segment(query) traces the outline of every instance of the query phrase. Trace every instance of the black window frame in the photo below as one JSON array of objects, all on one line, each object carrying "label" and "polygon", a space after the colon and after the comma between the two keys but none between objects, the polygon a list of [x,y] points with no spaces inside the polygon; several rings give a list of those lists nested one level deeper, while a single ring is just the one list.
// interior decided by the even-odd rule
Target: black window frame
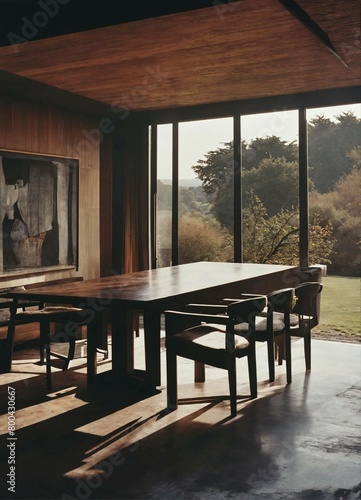
[{"label": "black window frame", "polygon": [[[172,209],[172,265],[178,265],[178,158],[179,136],[179,123],[183,122],[222,118],[233,117],[234,169],[234,214],[241,213],[242,208],[241,151],[241,116],[247,115],[294,110],[298,110],[299,140],[299,195],[300,227],[299,265],[306,268],[309,264],[309,219],[308,188],[309,184],[308,171],[307,121],[306,116],[307,109],[353,104],[361,103],[361,86],[337,89],[331,89],[306,93],[277,96],[214,104],[155,111],[149,114],[147,118],[151,133],[151,142],[150,147],[151,153],[150,196],[151,204],[150,208],[151,220],[150,226],[151,256],[151,266],[155,269],[157,260],[155,243],[156,227],[155,219],[156,209],[157,179],[157,160],[156,155],[157,125],[164,124],[172,124],[173,149]],[[234,262],[243,262],[242,247],[242,217],[234,217]]]}]

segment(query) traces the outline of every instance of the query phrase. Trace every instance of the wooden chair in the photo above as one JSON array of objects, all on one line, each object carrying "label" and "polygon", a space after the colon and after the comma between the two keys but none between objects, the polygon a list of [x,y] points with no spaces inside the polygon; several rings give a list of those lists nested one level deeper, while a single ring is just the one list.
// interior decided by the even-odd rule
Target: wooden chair
[{"label": "wooden chair", "polygon": [[[33,323],[40,323],[40,363],[44,364],[45,357],[46,369],[47,388],[51,390],[51,355],[64,360],[62,370],[67,370],[70,363],[74,358],[77,335],[81,326],[88,323],[88,318],[93,315],[88,315],[86,309],[78,308],[71,305],[63,305],[46,304],[30,300],[6,298],[8,292],[20,291],[34,287],[56,285],[82,281],[83,277],[70,277],[31,285],[27,287],[16,287],[3,290],[4,298],[0,304],[0,308],[6,309],[6,313],[0,326],[7,326],[7,337],[1,341],[0,354],[0,372],[4,373],[11,371],[14,339],[16,327]],[[103,352],[105,358],[107,357],[106,332],[106,327],[101,323],[106,316],[102,314],[102,318],[97,319],[96,331],[91,334],[97,336],[94,345]],[[57,340],[68,344],[68,354],[64,355],[50,351],[51,343]],[[61,330],[51,333],[51,324],[61,325]]]},{"label": "wooden chair", "polygon": [[[236,375],[236,358],[247,357],[251,398],[257,398],[257,378],[255,348],[255,318],[258,312],[266,306],[266,297],[258,296],[229,304],[224,311],[214,314],[169,311],[165,311],[166,347],[167,371],[167,393],[168,409],[172,410],[176,409],[178,404],[177,387],[177,355],[195,361],[195,381],[204,381],[204,365],[208,364],[228,371],[231,408],[231,417],[236,415],[237,392]],[[235,325],[246,321],[249,327],[247,340],[235,332]]]},{"label": "wooden chair", "polygon": [[[25,286],[18,286],[1,289],[0,292],[0,327],[2,330],[7,332],[7,337],[0,339],[0,373],[4,373],[9,372],[11,368],[11,364],[13,345],[13,339],[9,339],[8,331],[11,315],[11,309],[14,305],[13,300],[7,297],[7,293],[15,291],[21,291],[25,290]],[[17,303],[17,310],[24,311],[31,309],[38,309],[42,306],[38,301],[26,300],[19,300]]]},{"label": "wooden chair", "polygon": [[[285,339],[285,335],[286,329],[289,329],[290,325],[298,323],[298,317],[290,315],[293,304],[293,288],[284,288],[272,292],[267,295],[267,306],[263,311],[259,311],[255,321],[255,340],[259,342],[266,342],[267,346],[269,377],[269,382],[274,382],[275,378],[275,359],[278,358],[279,364],[282,364],[282,356],[283,352],[280,348],[280,356],[275,356],[278,352],[279,346],[283,346]],[[239,332],[243,335],[247,337],[248,323],[242,323],[235,326],[235,331]],[[230,303],[245,298],[257,297],[253,294],[243,294],[238,298],[226,298],[221,302]]]},{"label": "wooden chair", "polygon": [[[47,388],[50,390],[52,386],[51,379],[51,355],[64,359],[63,370],[67,370],[70,362],[74,357],[78,328],[85,323],[84,310],[73,306],[55,305],[47,305],[36,310],[23,310],[18,313],[18,305],[16,300],[14,300],[11,309],[11,317],[9,323],[7,340],[12,352],[12,347],[16,326],[33,323],[39,323],[40,327],[40,363],[44,364],[44,352],[45,354],[46,372]],[[60,339],[64,342],[69,342],[68,355],[63,355],[50,351],[51,342]],[[63,331],[52,333],[50,327],[51,323],[63,325]],[[11,371],[11,356],[9,360],[10,365],[7,371]]]},{"label": "wooden chair", "polygon": [[313,328],[319,324],[320,312],[320,303],[321,293],[323,286],[320,282],[305,282],[295,287],[294,291],[296,300],[292,313],[297,316],[298,320],[297,325],[292,325],[286,333],[286,350],[287,378],[287,382],[291,383],[292,378],[291,365],[291,336],[304,337],[304,349],[306,369],[307,371],[311,370],[311,332]]},{"label": "wooden chair", "polygon": [[[284,342],[286,331],[289,331],[290,327],[294,292],[293,288],[286,288],[271,292],[267,296],[267,308],[257,316],[255,326],[256,326],[255,337],[256,342],[266,342],[267,346],[269,377],[270,382],[275,382],[275,362],[277,349],[274,348],[281,342]],[[247,329],[247,324],[236,325],[235,330],[239,330],[244,333]],[[292,317],[292,324],[296,323],[298,318]],[[278,357],[279,364],[282,364],[282,358]]]}]

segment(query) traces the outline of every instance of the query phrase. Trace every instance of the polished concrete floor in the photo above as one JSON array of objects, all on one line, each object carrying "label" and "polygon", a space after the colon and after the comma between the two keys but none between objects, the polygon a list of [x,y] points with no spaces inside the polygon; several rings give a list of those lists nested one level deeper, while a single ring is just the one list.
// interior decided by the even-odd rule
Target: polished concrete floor
[{"label": "polished concrete floor", "polygon": [[[287,386],[285,382],[285,366],[276,366],[276,383],[267,383],[266,346],[257,344],[259,391],[258,400],[248,400],[246,360],[238,360],[239,401],[237,418],[229,419],[229,402],[223,398],[228,392],[226,372],[208,367],[205,384],[193,384],[193,364],[185,360],[179,360],[179,410],[169,413],[165,411],[166,399],[164,366],[165,354],[163,349],[163,384],[156,394],[148,394],[135,384],[132,396],[104,381],[91,395],[85,391],[85,359],[74,360],[68,372],[53,369],[53,392],[46,393],[44,369],[36,364],[37,352],[33,349],[17,351],[12,373],[1,375],[1,487],[0,498],[31,499],[238,499],[360,499],[361,461],[360,448],[361,426],[361,345],[317,340],[312,343],[312,373],[304,373],[303,340],[296,340],[292,342],[293,364],[293,383]],[[6,406],[9,387],[15,389],[16,415],[16,441],[8,439]],[[10,466],[7,459],[15,457],[15,492],[8,491]],[[142,368],[143,350],[141,338],[136,340],[136,357],[138,368]],[[100,371],[108,369],[110,363],[99,358]]]}]

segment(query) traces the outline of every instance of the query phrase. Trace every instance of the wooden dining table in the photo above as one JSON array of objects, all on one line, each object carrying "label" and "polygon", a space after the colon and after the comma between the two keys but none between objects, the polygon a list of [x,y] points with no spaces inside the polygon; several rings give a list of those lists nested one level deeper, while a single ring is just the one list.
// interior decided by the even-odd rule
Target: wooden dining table
[{"label": "wooden dining table", "polygon": [[236,297],[245,292],[266,294],[273,290],[294,285],[293,266],[244,263],[199,262],[80,281],[75,283],[42,287],[8,293],[10,297],[17,300],[30,299],[45,302],[71,304],[84,309],[89,325],[87,343],[87,377],[88,387],[93,384],[96,373],[96,349],[99,345],[96,330],[99,326],[102,313],[107,310],[110,314],[112,343],[112,376],[120,380],[124,380],[134,375],[134,335],[132,324],[133,315],[142,312],[144,321],[145,367],[141,375],[150,387],[158,387],[161,383],[161,316],[164,311],[170,309],[182,309],[189,302],[211,302],[218,301],[226,297]]}]

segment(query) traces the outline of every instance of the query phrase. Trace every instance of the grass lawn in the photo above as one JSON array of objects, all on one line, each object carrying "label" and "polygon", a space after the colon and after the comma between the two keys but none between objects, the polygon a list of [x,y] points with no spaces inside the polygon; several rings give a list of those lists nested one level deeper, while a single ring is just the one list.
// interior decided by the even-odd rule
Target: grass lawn
[{"label": "grass lawn", "polygon": [[326,276],[322,278],[323,287],[321,299],[321,306],[320,325],[315,328],[325,331],[332,330],[345,333],[351,335],[361,334],[361,279],[352,277]]}]

